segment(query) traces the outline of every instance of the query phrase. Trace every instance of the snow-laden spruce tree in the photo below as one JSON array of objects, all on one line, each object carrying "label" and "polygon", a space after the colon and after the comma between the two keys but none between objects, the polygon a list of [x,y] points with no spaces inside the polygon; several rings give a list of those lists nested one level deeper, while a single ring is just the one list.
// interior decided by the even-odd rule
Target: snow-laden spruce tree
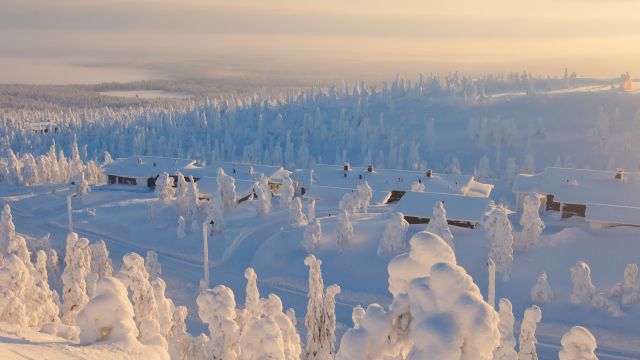
[{"label": "snow-laden spruce tree", "polygon": [[546,273],[542,273],[538,278],[531,290],[531,301],[536,304],[542,304],[551,302],[554,298],[554,294],[548,282],[547,275]]},{"label": "snow-laden spruce tree", "polygon": [[519,343],[518,360],[537,360],[538,358],[536,348],[537,341],[535,335],[538,323],[541,321],[542,315],[541,309],[537,305],[533,305],[525,310],[524,316],[521,324],[521,328],[519,338]]},{"label": "snow-laden spruce tree", "polygon": [[134,307],[135,319],[138,326],[146,319],[152,319],[157,321],[158,317],[158,308],[155,299],[154,290],[149,281],[149,274],[145,268],[144,259],[139,255],[132,252],[123,256],[123,265],[115,276],[131,291],[131,299]]},{"label": "snow-laden spruce tree", "polygon": [[198,208],[200,200],[199,201],[200,192],[198,188],[197,184],[192,176],[190,176],[190,180],[187,186],[187,190],[186,195],[184,199],[183,209],[185,210],[186,220],[191,221],[196,221],[198,218]]},{"label": "snow-laden spruce tree", "polygon": [[302,226],[307,224],[307,218],[302,210],[302,205],[300,197],[295,197],[291,202],[289,209],[289,213],[290,223],[295,226]]},{"label": "snow-laden spruce tree", "polygon": [[186,236],[186,225],[185,220],[183,216],[178,216],[177,234],[177,238],[180,239],[184,239]]},{"label": "snow-laden spruce tree", "polygon": [[449,170],[449,173],[453,175],[460,175],[461,173],[461,166],[459,161],[457,157],[453,157],[451,161],[451,163],[448,170]]},{"label": "snow-laden spruce tree", "polygon": [[406,234],[410,224],[404,219],[404,215],[399,212],[395,212],[387,222],[376,253],[380,256],[388,254],[394,254],[406,250],[407,247],[406,242]]},{"label": "snow-laden spruce tree", "polygon": [[589,330],[580,326],[575,326],[562,336],[561,341],[562,348],[558,355],[559,360],[598,360],[598,359],[595,353],[597,346],[595,337],[591,334]]},{"label": "snow-laden spruce tree", "polygon": [[302,246],[308,253],[312,253],[316,251],[319,246],[322,235],[321,224],[319,220],[315,218],[305,226],[303,235]]},{"label": "snow-laden spruce tree", "polygon": [[75,194],[81,198],[81,199],[85,197],[91,190],[88,182],[85,178],[84,173],[80,172],[77,176],[74,181],[75,183]]},{"label": "snow-laden spruce tree", "polygon": [[335,336],[336,326],[336,315],[335,310],[336,302],[335,298],[339,294],[341,290],[339,286],[334,284],[327,287],[324,294],[323,311],[323,320],[324,342],[321,351],[322,355],[317,357],[320,359],[334,358],[336,353],[336,345],[335,347],[336,340]]},{"label": "snow-laden spruce tree", "polygon": [[174,181],[172,177],[171,178],[167,172],[163,172],[156,180],[156,186],[154,191],[160,202],[164,205],[168,205],[173,198],[174,198],[175,190],[173,186]]},{"label": "snow-laden spruce tree", "polygon": [[250,267],[245,270],[244,276],[247,281],[246,288],[245,308],[251,316],[259,316],[261,312],[260,305],[260,297],[259,292],[257,286],[257,276],[253,268]]},{"label": "snow-laden spruce tree", "polygon": [[24,156],[22,163],[23,163],[22,172],[23,181],[25,186],[31,186],[36,185],[40,183],[40,178],[36,161],[32,154],[28,153]]},{"label": "snow-laden spruce tree", "polygon": [[98,241],[90,245],[91,253],[91,272],[92,272],[98,275],[98,278],[102,278],[108,276],[113,276],[113,270],[112,261],[109,255],[109,253],[105,243],[103,240],[98,240]]},{"label": "snow-laden spruce tree", "polygon": [[153,289],[158,311],[158,321],[161,334],[166,338],[168,338],[172,328],[174,326],[173,317],[175,310],[175,306],[172,300],[166,297],[165,293],[166,289],[166,284],[162,278],[156,277],[151,282]]},{"label": "snow-laden spruce tree", "polygon": [[39,250],[36,254],[36,259],[34,277],[34,283],[35,287],[32,291],[31,296],[33,305],[31,311],[35,321],[31,322],[37,326],[41,326],[46,324],[59,322],[59,301],[57,292],[51,289],[48,282],[49,278],[47,270],[47,256],[45,250]]},{"label": "snow-laden spruce tree", "polygon": [[354,234],[353,227],[349,219],[349,216],[347,212],[343,210],[339,210],[337,215],[336,234],[338,252],[341,253],[350,246],[353,240]]},{"label": "snow-laden spruce tree", "polygon": [[522,231],[517,238],[518,238],[518,248],[525,250],[533,247],[545,227],[544,223],[539,216],[540,200],[536,194],[527,194],[524,199],[523,210],[522,216],[519,223],[523,226]]},{"label": "snow-laden spruce tree", "polygon": [[638,264],[627,264],[625,268],[623,276],[624,278],[624,282],[615,284],[610,291],[611,297],[619,298],[623,304],[631,304],[640,301],[640,283],[638,280]]},{"label": "snow-laden spruce tree", "polygon": [[480,159],[477,167],[475,170],[474,175],[476,179],[481,180],[488,178],[491,174],[491,171],[488,157],[484,154]]},{"label": "snow-laden spruce tree", "polygon": [[573,304],[590,304],[592,301],[596,293],[596,288],[591,279],[590,268],[587,263],[580,261],[570,269],[572,283],[573,285],[572,291],[570,299]]},{"label": "snow-laden spruce tree", "polygon": [[149,275],[149,278],[152,280],[160,276],[162,272],[162,267],[158,260],[158,256],[156,252],[152,250],[148,250],[146,255],[145,264],[145,268]]},{"label": "snow-laden spruce tree", "polygon": [[107,342],[111,343],[120,342],[137,342],[138,330],[134,321],[134,311],[131,303],[128,297],[126,288],[118,279],[108,276],[99,280],[96,286],[96,294],[79,313],[76,321],[80,329],[80,343],[84,345],[91,344],[98,342]]},{"label": "snow-laden spruce tree", "polygon": [[424,192],[425,190],[425,186],[423,182],[419,181],[411,184],[410,191],[415,192]]},{"label": "snow-laden spruce tree", "polygon": [[206,216],[205,221],[208,227],[209,235],[211,236],[222,231],[225,225],[222,206],[220,199],[215,195],[210,198],[210,199],[205,206],[205,212]]},{"label": "snow-laden spruce tree", "polygon": [[6,203],[3,208],[2,213],[0,217],[0,254],[7,255],[10,242],[12,242],[16,235],[15,226],[12,219],[12,215],[10,206]]},{"label": "snow-laden spruce tree", "polygon": [[258,216],[267,214],[271,212],[272,204],[272,195],[268,181],[268,178],[262,174],[260,179],[254,186],[254,188],[258,198],[258,206],[257,210]]},{"label": "snow-laden spruce tree", "polygon": [[236,359],[240,351],[239,344],[240,330],[236,321],[236,306],[233,291],[224,285],[219,285],[211,289],[208,289],[200,293],[196,300],[198,307],[198,314],[202,322],[208,325],[210,339],[204,346],[204,352],[208,359]]},{"label": "snow-laden spruce tree", "polygon": [[65,267],[62,275],[63,289],[63,322],[68,325],[73,325],[78,313],[87,303],[89,299],[87,293],[87,285],[86,280],[87,276],[91,271],[91,251],[89,245],[89,241],[85,238],[79,238],[76,233],[69,233],[67,236],[65,256]]},{"label": "snow-laden spruce tree", "polygon": [[514,334],[515,318],[513,314],[511,302],[505,298],[501,298],[499,304],[499,320],[498,329],[500,333],[500,342],[494,351],[493,356],[493,360],[518,360],[517,352],[515,351],[516,341]]},{"label": "snow-laden spruce tree", "polygon": [[316,199],[312,199],[314,198],[308,200],[307,218],[308,222],[309,220],[313,220],[316,216]]},{"label": "snow-laden spruce tree", "polygon": [[226,174],[222,168],[219,168],[217,174],[216,180],[217,184],[217,194],[222,201],[223,207],[225,211],[234,210],[237,204],[236,199],[235,179],[232,177]]},{"label": "snow-laden spruce tree", "polygon": [[511,157],[507,158],[507,162],[505,170],[505,178],[509,187],[513,186],[513,184],[517,175],[518,171],[516,161],[515,163],[515,158]]},{"label": "snow-laden spruce tree", "polygon": [[454,249],[453,236],[449,227],[446,216],[446,212],[444,202],[438,201],[434,206],[433,211],[433,215],[426,227],[426,231],[432,232],[438,235]]},{"label": "snow-laden spruce tree", "polygon": [[[279,328],[282,335],[283,343],[284,360],[300,360],[301,350],[300,337],[295,326],[295,315],[293,316],[293,320],[286,314],[283,311],[283,307],[281,299],[276,294],[269,294],[268,298],[263,301],[264,314],[269,317],[273,318]],[[292,311],[294,309],[288,309]]]},{"label": "snow-laden spruce tree", "polygon": [[165,338],[161,333],[160,326],[157,320],[153,319],[146,319],[139,325],[140,339],[141,343],[145,345],[156,346],[161,348],[168,351],[168,344]]},{"label": "snow-laden spruce tree", "polygon": [[29,292],[33,290],[31,287],[33,280],[28,270],[22,261],[15,255],[11,254],[4,260],[4,264],[0,269],[0,321],[5,322],[23,327],[29,325],[29,320],[31,308]]},{"label": "snow-laden spruce tree", "polygon": [[348,212],[349,214],[353,214],[358,206],[358,201],[356,193],[350,192],[346,192],[343,196],[339,202],[338,206],[339,210],[343,210]]},{"label": "snow-laden spruce tree", "polygon": [[183,215],[186,215],[186,206],[188,203],[188,197],[189,187],[183,174],[178,170],[175,175],[177,176],[176,189],[175,193],[177,208],[178,206],[178,212]]},{"label": "snow-laden spruce tree", "polygon": [[364,213],[368,213],[368,209],[371,199],[373,195],[372,190],[367,181],[364,181],[357,185],[356,199],[357,205],[358,203],[358,208],[362,207]]},{"label": "snow-laden spruce tree", "polygon": [[280,198],[280,206],[287,208],[291,205],[291,201],[295,194],[295,190],[294,185],[292,180],[289,176],[285,176],[282,181],[282,184]]},{"label": "snow-laden spruce tree", "polygon": [[532,153],[528,153],[525,157],[524,166],[522,170],[522,173],[527,174],[534,174],[535,172],[535,159],[533,154]]},{"label": "snow-laden spruce tree", "polygon": [[513,259],[513,233],[512,226],[507,215],[508,210],[500,206],[494,206],[488,213],[485,221],[484,226],[487,231],[487,236],[491,243],[491,248],[489,254],[489,259],[493,260],[496,265],[496,271],[502,274],[504,281],[508,280],[510,276]]}]

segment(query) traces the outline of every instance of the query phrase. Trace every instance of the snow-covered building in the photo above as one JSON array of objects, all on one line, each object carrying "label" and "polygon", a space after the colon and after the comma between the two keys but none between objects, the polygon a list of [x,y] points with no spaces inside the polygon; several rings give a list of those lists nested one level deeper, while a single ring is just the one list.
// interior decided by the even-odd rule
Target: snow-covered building
[{"label": "snow-covered building", "polygon": [[454,194],[427,192],[413,192],[409,191],[399,200],[395,208],[395,212],[401,212],[404,216],[405,220],[411,224],[423,224],[428,223],[433,215],[433,208],[436,203],[443,202],[446,210],[446,217],[449,224],[454,226],[474,228],[483,222],[486,212],[489,208],[491,203],[490,199],[482,197],[477,197]]},{"label": "snow-covered building", "polygon": [[419,171],[388,169],[376,169],[372,166],[360,167],[329,165],[314,165],[312,177],[313,186],[319,186],[354,189],[365,180],[373,190],[387,193],[381,202],[386,203],[396,203],[409,191],[413,183],[423,183],[426,192],[452,194],[474,197],[488,198],[493,190],[493,185],[479,182],[471,175],[460,175],[435,173],[429,170],[423,172]]},{"label": "snow-covered building", "polygon": [[542,204],[547,211],[560,211],[563,219],[575,216],[582,217],[594,225],[604,226],[625,225],[640,226],[640,173],[631,173],[620,170],[610,171],[548,167],[542,173],[531,175],[520,174],[515,179],[513,189],[517,197],[517,204],[520,209],[524,196],[528,193],[536,193],[542,196]]},{"label": "snow-covered building", "polygon": [[183,159],[163,157],[139,156],[137,157],[119,158],[104,166],[104,171],[108,184],[112,184],[131,185],[149,187],[155,187],[155,181],[159,175],[165,172],[173,176],[177,171],[182,171],[187,167],[194,164],[194,160]]}]

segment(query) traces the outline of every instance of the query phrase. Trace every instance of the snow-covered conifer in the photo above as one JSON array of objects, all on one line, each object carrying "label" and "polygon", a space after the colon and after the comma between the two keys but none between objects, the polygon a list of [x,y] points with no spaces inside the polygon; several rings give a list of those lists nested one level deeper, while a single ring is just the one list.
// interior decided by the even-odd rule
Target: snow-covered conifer
[{"label": "snow-covered conifer", "polygon": [[522,216],[520,222],[523,228],[518,237],[518,247],[525,250],[535,245],[537,240],[545,227],[544,223],[539,216],[540,200],[536,194],[529,194],[525,196]]},{"label": "snow-covered conifer", "polygon": [[88,182],[85,178],[84,173],[81,172],[76,176],[75,181],[75,194],[81,198],[82,198],[88,194],[91,190]]},{"label": "snow-covered conifer", "polygon": [[318,247],[322,236],[321,225],[320,221],[316,218],[305,226],[303,235],[302,246],[308,253],[313,253]]},{"label": "snow-covered conifer", "polygon": [[259,292],[257,286],[257,276],[253,268],[248,267],[245,271],[244,276],[247,281],[246,288],[246,293],[245,308],[249,313],[251,315],[256,317],[260,315],[260,304]]},{"label": "snow-covered conifer", "polygon": [[289,210],[289,216],[291,224],[297,226],[307,225],[307,219],[302,210],[302,205],[300,197],[295,197],[291,202]]},{"label": "snow-covered conifer", "polygon": [[516,342],[514,335],[515,318],[512,311],[512,304],[507,298],[501,298],[499,304],[499,320],[498,329],[500,333],[500,343],[494,351],[494,360],[517,360],[518,358],[515,350]]},{"label": "snow-covered conifer", "polygon": [[533,305],[525,310],[524,316],[521,324],[521,328],[519,338],[519,343],[518,360],[537,360],[538,358],[536,348],[537,341],[535,335],[538,323],[541,321],[542,315],[541,309],[537,305]]},{"label": "snow-covered conifer", "polygon": [[63,322],[68,325],[72,325],[75,321],[77,314],[88,302],[86,277],[91,268],[91,251],[89,247],[89,241],[85,238],[78,238],[77,233],[69,233],[67,237],[65,257],[65,267],[62,275],[63,287]]},{"label": "snow-covered conifer", "polygon": [[488,213],[484,225],[487,230],[487,235],[491,243],[491,247],[489,257],[496,265],[496,271],[502,273],[505,281],[509,279],[511,271],[511,267],[513,262],[513,233],[511,224],[507,216],[507,209],[500,206],[494,206]]},{"label": "snow-covered conifer", "polygon": [[404,214],[397,212],[392,214],[391,218],[387,222],[381,239],[378,248],[377,253],[379,256],[387,254],[391,254],[400,252],[406,249],[406,234],[410,225],[404,218]]},{"label": "snow-covered conifer", "polygon": [[158,256],[156,252],[152,250],[148,250],[146,256],[145,263],[145,267],[149,275],[150,279],[154,279],[161,275],[162,269],[160,262],[158,260]]},{"label": "snow-covered conifer", "polygon": [[460,163],[457,157],[453,157],[451,163],[449,167],[449,173],[450,173],[454,175],[460,175],[461,173],[461,168]]},{"label": "snow-covered conifer", "polygon": [[335,299],[336,295],[340,293],[341,289],[338,285],[334,284],[327,287],[324,295],[322,327],[323,329],[324,337],[321,348],[319,359],[334,358],[336,353],[335,344],[336,317],[335,310],[336,303]]},{"label": "snow-covered conifer", "polygon": [[233,291],[224,285],[219,285],[211,289],[208,289],[200,293],[196,300],[198,307],[198,314],[202,322],[208,325],[209,333],[211,338],[206,345],[205,353],[211,358],[216,359],[236,359],[240,351],[238,343],[240,332],[236,319],[235,301]]},{"label": "snow-covered conifer", "polygon": [[524,168],[523,166],[522,173],[527,174],[534,174],[535,172],[535,161],[534,156],[532,153],[528,153],[525,157]]},{"label": "snow-covered conifer", "polygon": [[505,171],[505,178],[509,186],[512,186],[518,171],[517,168],[516,161],[515,163],[515,158],[511,157],[507,158],[507,163]]},{"label": "snow-covered conifer", "polygon": [[262,174],[260,180],[256,183],[255,187],[256,193],[258,197],[258,215],[263,215],[267,214],[271,212],[272,204],[272,195],[268,181],[268,178]]},{"label": "snow-covered conifer", "polygon": [[165,293],[166,289],[166,283],[159,276],[150,281],[153,288],[158,311],[158,321],[162,336],[168,337],[171,330],[174,325],[173,321],[173,317],[175,310],[175,306],[172,300],[166,297]]},{"label": "snow-covered conifer", "polygon": [[315,211],[316,205],[316,199],[312,199],[314,198],[308,200],[308,206],[307,217],[308,221],[312,220],[316,217],[315,213],[317,212]]},{"label": "snow-covered conifer", "polygon": [[548,282],[546,273],[542,273],[538,278],[531,290],[531,301],[536,304],[542,304],[551,302],[553,300],[554,296],[553,292]]},{"label": "snow-covered conifer", "polygon": [[561,341],[562,348],[558,355],[559,360],[598,360],[598,359],[595,353],[597,346],[595,337],[586,328],[579,326],[575,326],[562,336]]},{"label": "snow-covered conifer", "polygon": [[424,192],[425,190],[425,186],[423,182],[419,181],[411,184],[411,186],[410,190],[414,192]]},{"label": "snow-covered conifer", "polygon": [[627,264],[624,271],[624,283],[617,283],[610,291],[610,296],[621,298],[621,302],[624,304],[631,304],[640,301],[640,283],[638,280],[638,264]]},{"label": "snow-covered conifer", "polygon": [[234,209],[236,206],[236,200],[235,179],[232,177],[226,174],[222,168],[219,168],[217,174],[216,183],[217,181],[217,193],[220,199],[222,200],[223,208],[227,211]]},{"label": "snow-covered conifer", "polygon": [[363,208],[364,213],[367,213],[370,202],[373,195],[372,190],[367,181],[363,181],[357,186],[356,201],[359,207]]},{"label": "snow-covered conifer", "polygon": [[131,299],[134,307],[135,319],[138,326],[146,319],[158,320],[158,310],[155,298],[154,290],[149,281],[149,275],[145,267],[144,260],[140,255],[132,252],[123,256],[123,263],[121,268],[115,276],[131,291]]},{"label": "snow-covered conifer", "polygon": [[109,256],[109,253],[105,243],[103,240],[98,240],[98,241],[90,245],[91,253],[91,271],[99,276],[97,278],[102,278],[108,276],[112,276],[113,272],[112,260]]},{"label": "snow-covered conifer", "polygon": [[573,287],[570,299],[573,304],[590,304],[596,293],[596,288],[591,281],[590,268],[587,263],[580,261],[570,270]]},{"label": "snow-covered conifer", "polygon": [[187,187],[186,194],[182,200],[184,202],[182,208],[184,209],[185,219],[194,222],[198,217],[198,206],[200,201],[199,198],[200,193],[197,184],[192,176],[190,176],[190,180],[186,186]]},{"label": "snow-covered conifer", "polygon": [[438,201],[434,206],[433,211],[433,215],[428,224],[425,230],[434,233],[438,235],[444,240],[454,249],[453,236],[450,230],[447,220],[446,216],[446,212],[444,202]]},{"label": "snow-covered conifer", "polygon": [[339,210],[337,215],[336,234],[338,252],[341,253],[350,245],[353,240],[354,235],[353,231],[353,227],[349,219],[349,216],[347,212],[343,210]]},{"label": "snow-covered conifer", "polygon": [[3,208],[2,213],[0,217],[0,254],[8,255],[8,250],[10,242],[12,242],[16,235],[15,230],[15,226],[12,219],[12,215],[10,206],[6,203]]},{"label": "snow-covered conifer", "polygon": [[295,313],[293,316],[293,320],[288,316],[289,310],[287,314],[283,313],[283,308],[281,299],[276,294],[269,294],[269,295],[264,304],[264,311],[265,315],[273,318],[279,328],[282,335],[283,343],[284,360],[300,360],[301,350],[300,337],[295,326]]},{"label": "snow-covered conifer", "polygon": [[173,178],[168,175],[170,174],[163,172],[158,178],[156,182],[155,193],[158,198],[162,204],[167,205],[172,200],[174,196],[175,190],[173,186]]},{"label": "snow-covered conifer", "polygon": [[339,202],[338,208],[341,210],[347,211],[349,214],[353,214],[358,206],[358,204],[357,206],[358,201],[356,193],[350,192],[346,192],[343,196]]},{"label": "snow-covered conifer", "polygon": [[290,205],[293,198],[295,194],[295,190],[294,185],[292,179],[288,176],[283,178],[281,191],[280,198],[280,205],[283,207],[288,208]]},{"label": "snow-covered conifer", "polygon": [[205,221],[207,224],[209,231],[209,235],[213,235],[218,232],[222,231],[225,225],[223,214],[222,205],[220,199],[214,194],[206,204],[205,210],[206,216]]},{"label": "snow-covered conifer", "polygon": [[310,255],[305,258],[304,264],[309,266],[309,276],[308,287],[309,285],[307,312],[305,318],[305,326],[307,330],[307,337],[306,346],[304,350],[304,358],[312,360],[321,359],[320,357],[326,333],[323,327],[323,321],[324,315],[323,311],[324,297],[324,284],[321,271],[322,260],[316,259],[314,255]]},{"label": "snow-covered conifer", "polygon": [[491,172],[489,161],[488,157],[484,154],[480,159],[474,175],[476,179],[481,180],[488,178],[490,176]]}]

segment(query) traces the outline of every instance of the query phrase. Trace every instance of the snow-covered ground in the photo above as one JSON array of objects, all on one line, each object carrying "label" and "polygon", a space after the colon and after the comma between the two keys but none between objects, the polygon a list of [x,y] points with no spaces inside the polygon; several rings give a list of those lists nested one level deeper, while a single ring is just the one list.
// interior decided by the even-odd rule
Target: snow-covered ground
[{"label": "snow-covered ground", "polygon": [[[383,150],[382,165],[424,170],[428,167],[447,172],[454,156],[460,161],[463,173],[471,173],[484,155],[490,159],[490,169],[477,177],[496,186],[490,196],[495,201],[515,206],[504,164],[509,156],[518,159],[518,170],[528,166],[526,156],[535,157],[534,171],[556,164],[604,169],[620,166],[634,171],[638,165],[638,129],[638,94],[614,91],[599,82],[569,90],[552,90],[533,96],[504,92],[496,94],[492,103],[466,104],[410,95],[394,95],[391,102],[374,102],[359,110],[376,119],[379,113],[393,108],[385,118],[385,126],[356,128],[370,136],[355,134],[355,122],[339,125],[340,109],[354,105],[353,99],[319,102],[319,107],[301,101],[264,110],[266,114],[287,113],[287,119],[303,118],[309,111],[328,121],[351,134],[334,140],[322,125],[304,125],[323,133],[326,143],[296,133],[289,142],[299,152],[291,162],[313,169],[315,160],[345,157],[360,165]],[[640,262],[640,228],[628,227],[593,229],[581,218],[560,219],[557,213],[541,212],[546,227],[533,248],[515,251],[510,280],[497,282],[496,297],[511,299],[518,330],[525,309],[532,305],[530,291],[540,274],[546,272],[555,300],[541,305],[542,319],[537,331],[539,358],[555,359],[560,349],[560,338],[574,325],[587,327],[597,339],[599,359],[640,359],[640,303],[621,305],[622,315],[615,317],[599,307],[571,304],[572,286],[570,268],[580,261],[588,263],[597,292],[607,293],[617,283],[623,282],[625,265]],[[177,238],[178,211],[175,204],[162,205],[152,191],[142,186],[96,185],[88,195],[73,200],[74,231],[91,241],[104,240],[118,270],[124,255],[132,251],[144,255],[149,249],[157,252],[170,299],[189,308],[188,329],[194,336],[207,330],[197,314],[198,285],[203,276],[202,230],[186,225],[186,238]],[[280,296],[285,307],[295,308],[300,332],[305,333],[303,318],[307,308],[308,267],[303,263],[307,253],[301,244],[305,227],[290,225],[289,207],[282,207],[274,197],[271,212],[258,216],[259,201],[246,201],[225,215],[225,229],[209,238],[210,286],[225,284],[242,300],[245,295],[245,268],[252,267],[258,275],[258,286],[263,297],[272,292]],[[394,299],[389,290],[387,266],[395,254],[378,256],[378,244],[395,208],[393,204],[371,205],[367,214],[360,211],[350,217],[355,238],[342,253],[336,246],[338,201],[347,190],[322,186],[308,189],[317,199],[316,215],[322,225],[322,238],[314,256],[321,260],[325,284],[337,284],[342,288],[336,302],[338,344],[343,331],[352,327],[352,308],[377,303],[387,307]],[[3,182],[0,186],[0,203],[11,205],[16,231],[34,243],[49,232],[52,246],[62,254],[67,233],[66,197],[75,189],[67,185],[14,186]],[[45,348],[51,358],[84,358],[121,357],[118,349],[80,346],[51,336],[2,324],[0,328],[0,358],[34,357]],[[487,257],[491,247],[485,230],[451,227],[457,262],[468,271],[486,299],[488,286]],[[122,156],[137,149],[156,149],[164,155],[198,155],[203,143],[185,152],[139,137],[120,147],[100,140],[90,143],[89,155],[101,146],[122,150]],[[269,154],[241,136],[235,140],[220,140],[236,149],[244,145],[246,154],[278,164],[278,156]],[[406,161],[384,149],[405,146]],[[520,212],[509,216],[516,232],[520,231]],[[426,225],[410,225],[407,238],[425,229]],[[89,139],[86,131],[78,127],[79,143]],[[424,114],[437,119],[435,129],[430,128]],[[339,144],[349,138],[362,140],[357,144]],[[223,160],[217,153],[200,161]],[[302,208],[307,212],[310,197],[305,197]],[[34,149],[48,148],[43,144],[33,144]],[[22,150],[32,145],[20,143]],[[233,150],[231,158],[241,151]]]}]

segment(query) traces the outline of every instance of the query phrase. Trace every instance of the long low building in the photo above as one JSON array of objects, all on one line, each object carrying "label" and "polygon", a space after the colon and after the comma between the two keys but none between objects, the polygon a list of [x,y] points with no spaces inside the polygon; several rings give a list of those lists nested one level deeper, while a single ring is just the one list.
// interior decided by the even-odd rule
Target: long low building
[{"label": "long low building", "polygon": [[575,216],[584,217],[587,221],[603,225],[638,225],[640,221],[640,173],[628,173],[621,170],[613,171],[606,171],[549,167],[542,173],[531,175],[520,174],[515,179],[513,189],[517,198],[518,208],[521,208],[523,197],[529,193],[536,193],[542,195],[543,206],[548,211],[560,211],[563,219]]},{"label": "long low building", "polygon": [[491,204],[491,200],[487,198],[466,196],[454,194],[437,193],[427,192],[407,192],[399,201],[394,210],[400,212],[404,215],[405,220],[412,224],[421,224],[428,223],[433,215],[433,207],[440,202],[444,202],[448,224],[456,226],[474,228],[483,222],[485,215]]}]

